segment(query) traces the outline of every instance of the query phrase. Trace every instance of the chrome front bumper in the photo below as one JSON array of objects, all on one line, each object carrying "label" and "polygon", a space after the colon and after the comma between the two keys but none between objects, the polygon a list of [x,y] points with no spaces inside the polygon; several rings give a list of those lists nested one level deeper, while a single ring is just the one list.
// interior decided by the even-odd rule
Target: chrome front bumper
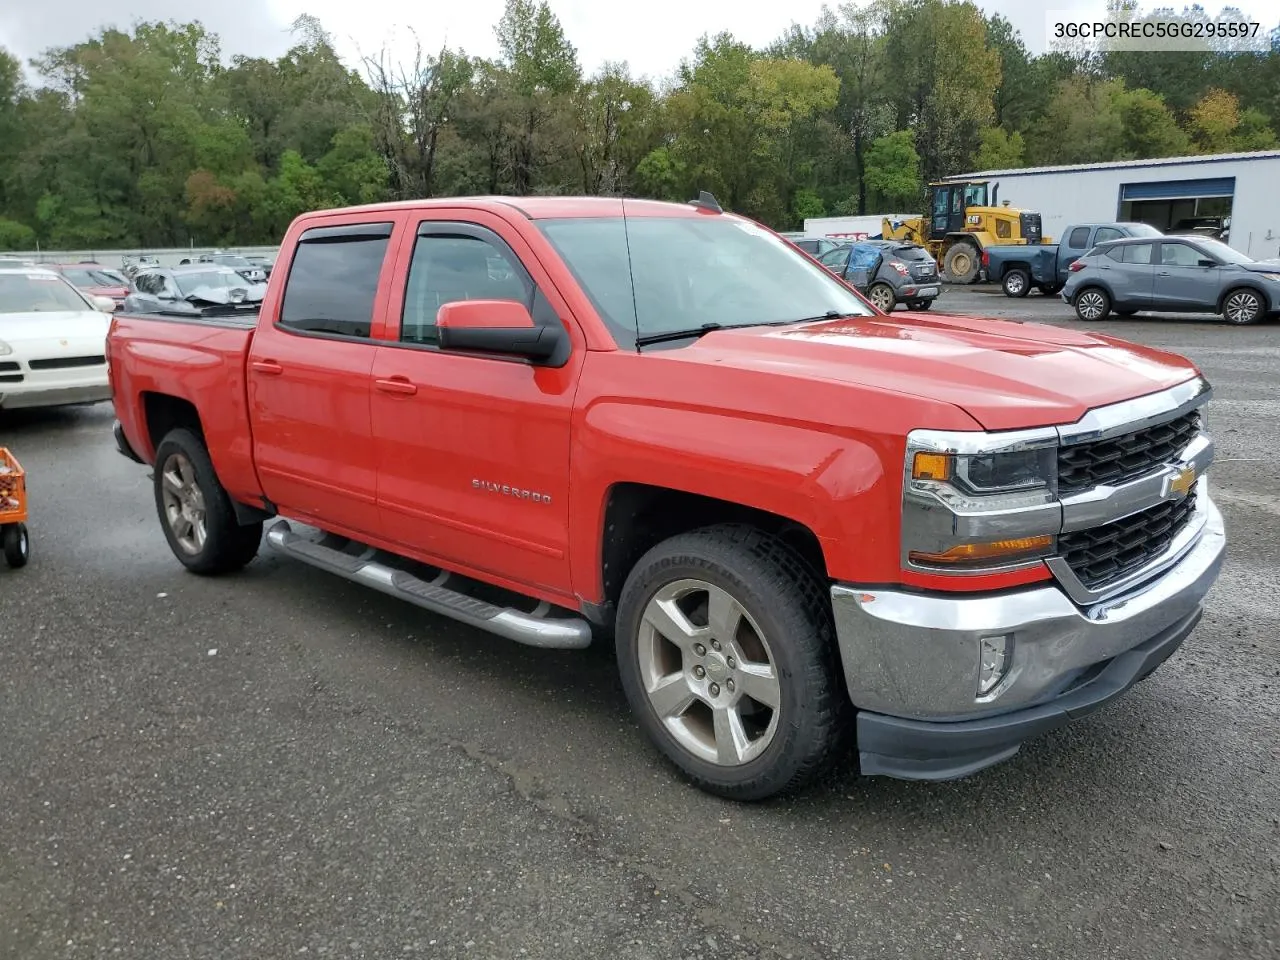
[{"label": "chrome front bumper", "polygon": [[[1104,665],[1189,623],[1177,642],[1195,625],[1203,599],[1219,575],[1226,549],[1222,516],[1204,489],[1197,514],[1202,514],[1200,536],[1173,562],[1165,562],[1161,570],[1127,592],[1087,606],[1076,605],[1057,583],[980,596],[925,594],[836,584],[831,591],[837,635],[849,696],[861,711],[940,727],[1038,708],[1068,694],[1091,670],[1106,670]],[[1000,635],[1012,639],[1008,673],[989,695],[978,697],[980,639]]]}]

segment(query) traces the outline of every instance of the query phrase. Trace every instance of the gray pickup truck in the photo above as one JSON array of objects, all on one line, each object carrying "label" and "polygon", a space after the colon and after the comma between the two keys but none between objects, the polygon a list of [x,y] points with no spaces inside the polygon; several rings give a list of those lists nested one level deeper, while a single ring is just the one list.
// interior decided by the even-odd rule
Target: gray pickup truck
[{"label": "gray pickup truck", "polygon": [[1033,287],[1048,297],[1058,293],[1066,283],[1070,264],[1099,243],[1129,237],[1157,237],[1162,235],[1161,231],[1147,224],[1131,222],[1075,224],[1064,232],[1062,242],[1056,244],[1022,245],[991,245],[983,252],[982,261],[988,280],[1001,283],[1005,295],[1016,298],[1026,296]]}]

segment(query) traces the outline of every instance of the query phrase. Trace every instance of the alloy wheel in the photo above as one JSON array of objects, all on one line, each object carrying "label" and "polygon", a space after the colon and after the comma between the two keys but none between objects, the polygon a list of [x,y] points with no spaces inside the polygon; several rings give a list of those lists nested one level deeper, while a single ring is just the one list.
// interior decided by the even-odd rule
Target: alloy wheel
[{"label": "alloy wheel", "polygon": [[186,456],[180,453],[174,453],[166,461],[162,469],[162,493],[165,519],[179,547],[188,554],[198,554],[204,547],[208,534],[204,495],[198,484],[194,467]]}]

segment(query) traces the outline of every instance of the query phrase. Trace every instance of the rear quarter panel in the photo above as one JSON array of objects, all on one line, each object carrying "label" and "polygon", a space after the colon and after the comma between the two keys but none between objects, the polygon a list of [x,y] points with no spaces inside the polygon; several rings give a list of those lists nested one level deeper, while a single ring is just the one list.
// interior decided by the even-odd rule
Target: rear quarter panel
[{"label": "rear quarter panel", "polygon": [[245,385],[245,361],[255,322],[255,318],[195,319],[116,314],[109,333],[111,378],[115,411],[132,448],[148,463],[154,463],[155,447],[161,438],[152,436],[147,417],[147,395],[155,394],[186,400],[196,409],[213,464],[221,481],[234,499],[255,499],[260,492],[253,465]]}]

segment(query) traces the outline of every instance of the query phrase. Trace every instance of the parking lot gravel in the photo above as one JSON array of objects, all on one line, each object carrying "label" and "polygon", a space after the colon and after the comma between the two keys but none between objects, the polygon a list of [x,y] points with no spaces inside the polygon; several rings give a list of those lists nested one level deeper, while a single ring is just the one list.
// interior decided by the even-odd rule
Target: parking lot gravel
[{"label": "parking lot gravel", "polygon": [[[1171,661],[1117,704],[1028,745],[1010,762],[963,781],[928,785],[857,777],[852,760],[797,798],[739,806],[690,789],[649,748],[630,719],[607,645],[577,653],[534,651],[458,625],[272,554],[268,548],[242,575],[208,580],[186,574],[169,553],[156,519],[147,471],[114,452],[110,406],[0,416],[0,438],[28,467],[32,504],[30,566],[0,573],[0,950],[2,958],[531,958],[1025,958],[1270,959],[1280,956],[1280,389],[1280,323],[1238,329],[1210,319],[1139,317],[1094,328],[1189,355],[1214,382],[1212,490],[1228,521],[1228,562],[1199,629]],[[1007,299],[989,288],[947,289],[933,309],[1080,326],[1056,298]]]}]

